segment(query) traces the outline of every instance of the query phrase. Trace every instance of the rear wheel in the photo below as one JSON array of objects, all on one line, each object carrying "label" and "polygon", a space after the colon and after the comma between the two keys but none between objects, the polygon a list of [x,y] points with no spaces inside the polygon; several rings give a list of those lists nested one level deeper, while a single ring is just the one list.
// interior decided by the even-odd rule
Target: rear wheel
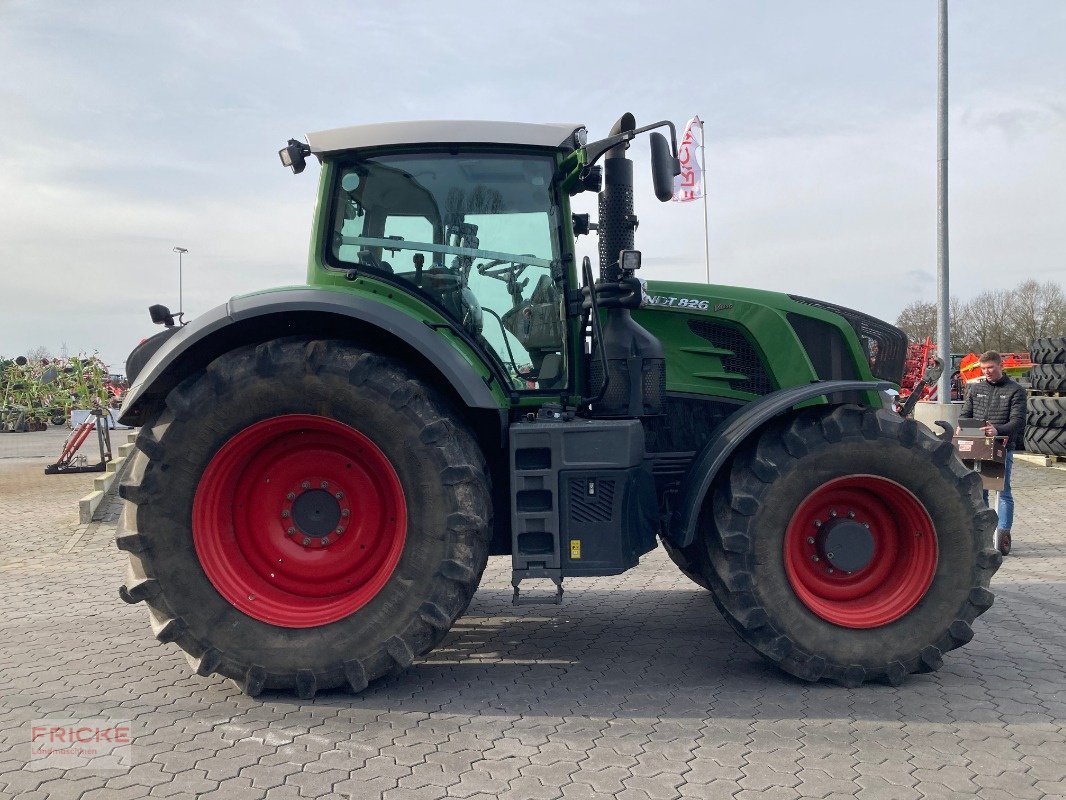
[{"label": "rear wheel", "polygon": [[171,391],[163,414],[142,429],[127,481],[119,490],[127,501],[117,544],[131,554],[126,583],[119,592],[128,602],[146,601],[157,639],[177,642],[199,674],[225,674],[253,696],[264,689],[294,689],[302,698],[341,685],[357,692],[382,674],[402,669],[437,644],[469,602],[486,563],[491,505],[483,461],[474,440],[435,391],[415,380],[396,362],[341,342],[280,340],[227,353]]},{"label": "rear wheel", "polygon": [[727,481],[718,485],[703,514],[708,569],[704,574],[726,619],[757,651],[788,672],[810,681],[826,678],[851,686],[875,679],[898,684],[910,673],[939,668],[944,653],[971,640],[970,623],[993,603],[988,581],[1002,560],[991,543],[996,515],[982,506],[980,477],[960,464],[950,443],[940,441],[913,422],[888,412],[841,406],[828,414],[813,409],[765,431],[755,444],[737,456]]}]

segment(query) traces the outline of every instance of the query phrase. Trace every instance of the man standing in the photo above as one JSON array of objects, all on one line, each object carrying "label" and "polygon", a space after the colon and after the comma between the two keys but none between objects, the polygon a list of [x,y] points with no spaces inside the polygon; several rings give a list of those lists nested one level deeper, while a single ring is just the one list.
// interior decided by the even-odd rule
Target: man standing
[{"label": "man standing", "polygon": [[[1013,450],[1022,446],[1026,414],[1026,391],[1018,384],[1003,373],[1001,354],[995,351],[988,351],[981,355],[979,360],[983,378],[969,386],[960,418],[970,418],[985,422],[982,432],[987,436],[1007,436],[1004,487],[1000,492],[997,511],[999,518],[996,538],[1000,552],[1004,555],[1010,552],[1014,504],[1011,488],[1011,478],[1013,463]],[[988,492],[984,491],[984,501],[988,505]]]}]

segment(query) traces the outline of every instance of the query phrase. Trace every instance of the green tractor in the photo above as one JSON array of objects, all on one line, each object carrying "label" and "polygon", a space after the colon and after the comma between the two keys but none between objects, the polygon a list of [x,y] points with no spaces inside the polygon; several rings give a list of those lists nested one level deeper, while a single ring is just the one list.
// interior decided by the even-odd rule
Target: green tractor
[{"label": "green tractor", "polygon": [[[135,349],[126,364],[131,384],[119,420],[141,428],[121,495],[127,501],[116,542],[131,558],[121,598],[147,604],[156,639],[181,646],[198,675],[226,675],[249,693],[291,689],[304,698],[338,686],[357,692],[382,675],[403,669],[440,642],[471,600],[490,555],[511,555],[514,602],[560,602],[565,578],[621,574],[661,542],[681,571],[706,590],[739,636],[781,669],[809,681],[901,683],[909,673],[936,670],[947,652],[971,640],[973,620],[993,603],[988,581],[1002,560],[991,544],[996,515],[981,504],[981,480],[956,458],[951,444],[893,410],[892,393],[902,375],[907,342],[902,331],[864,314],[799,296],[723,286],[641,281],[629,141],[648,132],[655,194],[668,201],[678,169],[675,127],[667,121],[641,127],[626,113],[603,140],[588,143],[583,126],[459,121],[364,125],[311,134],[281,150],[281,162],[299,174],[313,154],[323,165],[305,284],[238,296],[186,324],[161,305],[149,309],[164,330]],[[576,256],[575,237],[598,230],[599,274]],[[571,212],[571,196],[598,191],[598,221]]]}]

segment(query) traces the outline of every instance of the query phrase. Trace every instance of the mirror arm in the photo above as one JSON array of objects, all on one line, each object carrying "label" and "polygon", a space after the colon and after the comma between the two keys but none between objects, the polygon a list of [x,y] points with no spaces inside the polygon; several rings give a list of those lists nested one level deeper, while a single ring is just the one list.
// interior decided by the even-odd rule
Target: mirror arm
[{"label": "mirror arm", "polygon": [[678,149],[675,124],[668,120],[663,120],[652,124],[618,134],[586,145],[586,166],[591,166],[608,151],[620,144],[631,140],[640,134],[664,126],[670,128],[670,139],[673,158],[678,158]]}]

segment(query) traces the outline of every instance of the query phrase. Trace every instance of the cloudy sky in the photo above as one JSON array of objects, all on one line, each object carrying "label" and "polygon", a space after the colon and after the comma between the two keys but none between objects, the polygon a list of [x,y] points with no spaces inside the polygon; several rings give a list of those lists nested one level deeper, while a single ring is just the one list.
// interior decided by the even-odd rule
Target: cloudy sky
[{"label": "cloudy sky", "polygon": [[[800,292],[892,319],[911,300],[936,300],[936,0],[820,0],[572,3],[432,2],[173,3],[0,0],[0,355],[12,356],[34,346],[98,352],[119,372],[129,348],[154,331],[145,308],[155,302],[178,306],[177,245],[184,246],[184,308],[194,316],[243,291],[303,281],[316,182],[313,168],[296,178],[280,166],[275,152],[291,137],[346,124],[434,118],[580,122],[600,137],[623,111],[640,121],[706,119],[710,258],[713,282]],[[951,4],[951,292],[963,298],[1030,278],[1066,282],[1066,4],[1056,0],[954,0]],[[703,206],[657,204],[646,184],[637,191],[645,278],[704,281]]]}]

